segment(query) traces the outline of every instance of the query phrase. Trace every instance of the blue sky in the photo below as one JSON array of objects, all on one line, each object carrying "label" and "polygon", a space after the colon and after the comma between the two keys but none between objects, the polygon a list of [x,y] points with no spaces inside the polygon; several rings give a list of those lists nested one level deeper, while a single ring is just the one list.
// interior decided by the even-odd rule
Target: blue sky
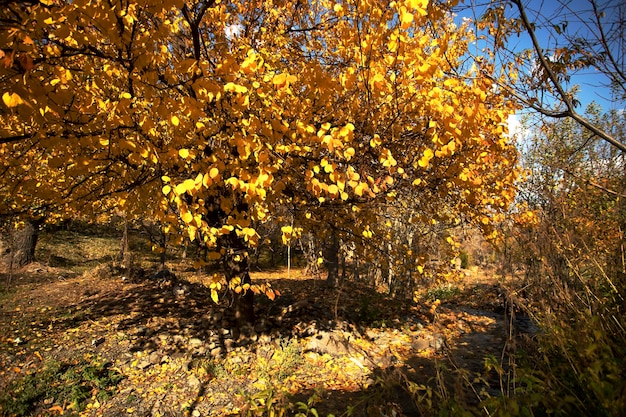
[{"label": "blue sky", "polygon": [[[587,0],[524,0],[528,17],[536,26],[536,34],[539,41],[549,55],[552,48],[556,45],[564,46],[564,37],[559,35],[553,25],[559,25],[565,21],[569,24],[564,29],[566,34],[587,38],[598,34],[591,2]],[[608,78],[591,67],[572,74],[569,82],[566,87],[578,86],[579,90],[577,97],[581,104],[578,110],[583,113],[585,107],[592,102],[600,104],[604,110],[624,108],[624,102],[616,100],[607,84]],[[606,15],[601,22],[608,28],[608,23],[614,22],[620,11],[626,14],[626,7],[623,0],[595,0],[599,9],[606,11]],[[516,51],[532,48],[530,37],[525,32],[518,37],[512,36],[506,46]],[[465,0],[465,6],[475,5],[477,9],[483,11],[493,4],[488,0]],[[462,16],[472,17],[472,11],[467,9],[458,15],[459,20]],[[514,16],[518,15],[517,7],[507,9],[509,15]],[[606,33],[609,36],[615,33]]]}]

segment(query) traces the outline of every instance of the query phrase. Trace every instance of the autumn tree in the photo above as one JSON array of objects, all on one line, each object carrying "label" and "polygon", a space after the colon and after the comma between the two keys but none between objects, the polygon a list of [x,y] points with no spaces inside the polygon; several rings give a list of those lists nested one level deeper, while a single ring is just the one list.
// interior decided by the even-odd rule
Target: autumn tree
[{"label": "autumn tree", "polygon": [[288,210],[293,218],[281,225],[286,242],[299,231],[332,231],[364,241],[385,241],[387,234],[379,223],[391,204],[400,208],[397,221],[421,224],[472,222],[491,235],[493,221],[504,212],[514,197],[516,152],[506,137],[506,120],[514,106],[478,68],[464,66],[468,45],[474,38],[467,26],[454,24],[446,6],[421,0],[337,2],[265,1],[235,2],[165,0],[91,2],[46,0],[39,3],[9,2],[3,10],[2,113],[1,156],[10,162],[1,186],[3,211],[24,212],[44,204],[60,218],[75,213],[90,215],[115,208],[134,216],[159,219],[173,244],[198,240],[208,251],[197,267],[213,262],[222,266],[223,275],[216,274],[211,286],[215,301],[223,283],[234,292],[239,318],[252,319],[252,293],[275,294],[269,285],[250,285],[249,250],[260,242],[254,224],[282,220],[274,214]]},{"label": "autumn tree", "polygon": [[[624,309],[626,274],[624,227],[626,219],[624,200],[626,196],[626,163],[623,153],[571,119],[556,119],[537,128],[528,127],[526,132],[530,145],[522,160],[530,175],[520,191],[520,199],[531,211],[519,214],[517,228],[511,230],[516,239],[518,261],[525,273],[524,292],[527,308],[547,336],[541,339],[542,358],[535,364],[543,375],[548,394],[539,407],[551,407],[562,399],[565,391],[572,393],[570,399],[558,405],[567,413],[591,415],[614,414],[624,407],[623,399],[626,386],[616,370],[623,368],[625,361],[622,347],[626,339]],[[617,111],[602,113],[597,105],[591,105],[583,116],[602,129],[622,138],[625,132],[624,118]]]},{"label": "autumn tree", "polygon": [[491,77],[498,86],[517,99],[524,107],[542,117],[551,118],[570,118],[597,136],[624,152],[626,147],[623,139],[597,125],[581,111],[581,89],[588,93],[592,89],[598,100],[622,104],[626,98],[626,70],[624,66],[624,56],[626,49],[624,34],[624,16],[626,8],[622,2],[582,1],[560,0],[551,3],[531,2],[520,0],[502,0],[491,2],[486,6],[474,1],[462,2],[456,10],[463,16],[470,16],[480,40],[472,52],[483,73]]}]

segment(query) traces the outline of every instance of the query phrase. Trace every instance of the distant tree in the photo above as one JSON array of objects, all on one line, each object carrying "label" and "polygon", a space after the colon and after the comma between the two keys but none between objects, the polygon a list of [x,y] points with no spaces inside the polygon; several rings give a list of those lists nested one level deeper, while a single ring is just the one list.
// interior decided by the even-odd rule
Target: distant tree
[{"label": "distant tree", "polygon": [[[545,363],[538,362],[539,369],[550,369],[545,373],[547,385],[559,380],[556,390],[544,398],[543,406],[551,407],[562,398],[564,391],[575,393],[571,400],[559,405],[566,413],[585,415],[613,415],[623,408],[626,385],[616,369],[622,369],[626,363],[623,347],[626,342],[626,317],[624,313],[626,286],[626,155],[568,117],[547,122],[540,127],[527,126],[525,130],[529,148],[523,158],[523,164],[528,172],[528,180],[521,186],[519,198],[531,211],[520,213],[518,227],[513,231],[526,274],[524,289],[529,310],[548,336],[542,343],[542,352],[548,352]],[[622,138],[626,132],[625,120],[619,112],[602,113],[597,106],[590,106],[583,116],[593,124]]]}]

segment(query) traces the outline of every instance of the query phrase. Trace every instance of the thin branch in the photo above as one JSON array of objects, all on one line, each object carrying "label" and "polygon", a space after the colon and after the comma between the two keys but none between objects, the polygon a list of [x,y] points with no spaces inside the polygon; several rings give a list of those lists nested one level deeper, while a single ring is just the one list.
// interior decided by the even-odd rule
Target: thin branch
[{"label": "thin branch", "polygon": [[[615,147],[626,153],[626,145],[615,138],[611,135],[589,121],[576,112],[574,106],[563,87],[560,83],[557,76],[544,55],[543,51],[532,25],[529,20],[521,0],[511,0],[518,8],[522,22],[531,39],[535,51],[538,56],[539,63],[545,71],[561,99],[568,109],[562,112],[553,112],[535,104],[531,105],[532,108],[547,116],[556,117],[569,117]],[[522,100],[525,104],[530,104],[528,99]]]}]

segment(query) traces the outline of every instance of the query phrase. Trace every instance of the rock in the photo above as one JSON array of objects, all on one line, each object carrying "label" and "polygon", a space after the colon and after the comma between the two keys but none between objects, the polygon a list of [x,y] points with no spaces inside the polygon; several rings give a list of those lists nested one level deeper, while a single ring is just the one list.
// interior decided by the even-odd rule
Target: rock
[{"label": "rock", "polygon": [[220,346],[213,348],[210,352],[213,357],[219,357],[222,355],[223,351],[223,350]]},{"label": "rock", "polygon": [[157,281],[162,281],[175,280],[177,279],[176,275],[169,270],[167,269],[161,269],[149,277],[151,279]]},{"label": "rock", "polygon": [[202,345],[203,345],[203,341],[198,338],[191,338],[188,343],[188,346],[191,348],[196,348]]},{"label": "rock", "polygon": [[227,339],[225,340],[224,341],[224,347],[225,347],[227,351],[231,351],[236,345],[235,341],[232,339]]},{"label": "rock", "polygon": [[105,341],[105,338],[103,337],[99,337],[101,338],[93,339],[91,342],[92,346],[97,346],[101,344]]},{"label": "rock", "polygon": [[260,320],[259,322],[255,324],[254,329],[255,332],[258,333],[262,333],[266,332],[269,328],[267,321],[263,320]]},{"label": "rock", "polygon": [[147,360],[143,360],[137,364],[137,368],[141,370],[143,370],[151,366],[151,363]]},{"label": "rock", "polygon": [[414,349],[420,350],[424,350],[430,347],[431,341],[425,338],[421,337],[414,340],[413,344],[412,344]]},{"label": "rock", "polygon": [[313,361],[316,361],[320,356],[320,354],[314,351],[308,351],[303,355],[307,358]]},{"label": "rock", "polygon": [[349,342],[340,336],[338,336],[331,332],[321,331],[310,339],[304,351],[313,351],[322,354],[328,354],[332,356],[340,356],[348,353],[349,349]]},{"label": "rock", "polygon": [[190,375],[187,380],[188,387],[189,386],[193,388],[197,388],[201,384],[199,379],[194,375]]},{"label": "rock", "polygon": [[161,361],[161,356],[155,351],[151,353],[150,354],[148,358],[148,359],[151,364],[159,364]]},{"label": "rock", "polygon": [[234,328],[231,330],[232,338],[236,340],[239,339],[240,335],[241,335],[241,331],[237,328]]},{"label": "rock", "polygon": [[134,329],[134,334],[138,336],[142,336],[146,334],[147,330],[147,328],[143,326],[139,326]]},{"label": "rock", "polygon": [[442,351],[445,345],[445,341],[442,336],[438,334],[434,334],[432,339],[430,342],[430,347],[431,347],[436,350],[434,351]]},{"label": "rock", "polygon": [[367,330],[366,331],[366,335],[371,341],[378,339],[380,335],[380,333],[373,330],[374,329],[369,329]]}]

